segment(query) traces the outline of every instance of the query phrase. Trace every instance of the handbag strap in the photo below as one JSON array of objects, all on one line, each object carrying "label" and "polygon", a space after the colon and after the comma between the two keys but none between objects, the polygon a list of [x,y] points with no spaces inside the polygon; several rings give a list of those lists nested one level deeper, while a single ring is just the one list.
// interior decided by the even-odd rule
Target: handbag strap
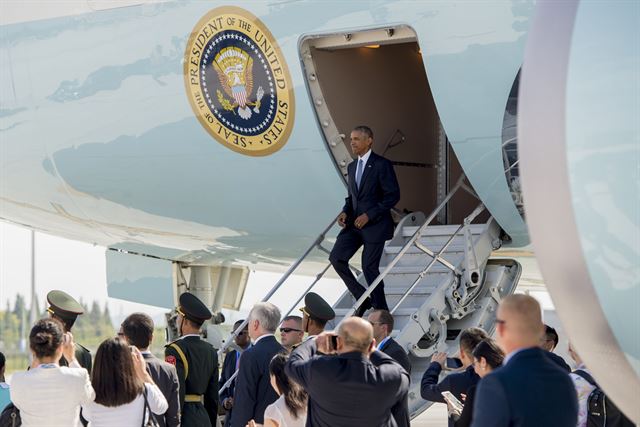
[{"label": "handbag strap", "polygon": [[145,421],[147,413],[148,408],[150,413],[150,410],[147,397],[147,391],[146,384],[144,384],[143,387],[143,395],[144,399],[143,414],[142,423],[141,427],[145,427],[146,424]]}]

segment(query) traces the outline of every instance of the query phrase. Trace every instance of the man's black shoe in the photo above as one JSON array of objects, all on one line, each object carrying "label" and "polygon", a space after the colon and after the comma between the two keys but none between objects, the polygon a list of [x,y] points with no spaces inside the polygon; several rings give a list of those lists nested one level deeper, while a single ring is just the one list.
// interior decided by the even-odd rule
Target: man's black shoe
[{"label": "man's black shoe", "polygon": [[369,309],[372,308],[371,300],[368,297],[362,304],[361,306],[357,308],[354,314],[354,316],[359,317],[363,317],[364,313]]}]

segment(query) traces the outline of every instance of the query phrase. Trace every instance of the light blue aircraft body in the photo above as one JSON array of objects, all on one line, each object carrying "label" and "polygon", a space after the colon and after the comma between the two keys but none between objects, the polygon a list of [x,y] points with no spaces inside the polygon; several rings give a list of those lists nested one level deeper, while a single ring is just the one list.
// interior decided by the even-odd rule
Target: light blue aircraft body
[{"label": "light blue aircraft body", "polygon": [[[527,42],[538,46],[544,38],[544,23],[533,32],[534,2],[376,1],[238,1],[232,7],[216,1],[110,2],[91,1],[72,3],[4,2],[0,20],[0,218],[44,232],[189,266],[233,266],[280,269],[295,260],[340,211],[346,191],[345,175],[350,156],[348,134],[355,125],[369,124],[376,134],[374,149],[395,162],[403,194],[398,210],[431,212],[463,171],[472,188],[503,231],[503,244],[515,248],[527,246],[531,238],[523,217],[523,206],[535,216],[532,236],[536,249],[553,246],[553,237],[542,232],[545,193],[557,190],[552,182],[541,188],[544,161],[519,163],[515,145],[526,117],[518,117],[519,93],[533,94],[546,83],[525,79],[528,62],[542,75],[549,65],[544,54],[525,59]],[[638,331],[637,306],[640,284],[636,276],[623,275],[625,297],[603,305],[606,314],[616,311],[626,316],[597,318],[616,327],[613,353],[624,354],[625,375],[609,376],[601,358],[593,356],[595,375],[612,390],[618,385],[627,392],[638,385],[640,350],[635,334],[620,331],[625,324]],[[636,81],[625,89],[638,96],[638,28],[622,19],[621,25],[635,49],[620,50],[605,62],[626,64]],[[614,126],[603,130],[603,140],[629,148],[628,161],[638,160],[638,102],[625,111],[637,120],[626,133],[615,135]],[[551,293],[565,323],[573,316],[570,296],[558,290],[567,284],[546,265]],[[589,342],[598,341],[597,325],[564,325],[579,349],[591,350]],[[580,236],[592,236],[597,246],[622,230],[613,227],[591,235],[588,214],[577,219]],[[584,180],[584,166],[574,169],[578,142],[570,144],[570,164],[557,164],[561,175]],[[439,219],[442,224],[457,223],[470,212],[468,202],[461,200]],[[620,202],[633,236],[639,237],[638,203]],[[586,277],[600,284],[612,278],[616,269],[603,269],[587,260]],[[610,196],[638,201],[638,176],[628,172],[627,191],[615,190]],[[638,243],[621,256],[625,270],[637,273],[640,252]],[[524,185],[533,195],[530,202],[520,192],[519,168],[527,166]],[[640,418],[631,401],[613,391],[624,409]],[[638,4],[620,4],[627,17],[638,18]],[[586,312],[609,298],[601,287]],[[543,146],[529,126],[528,147]],[[130,285],[135,275],[130,271],[113,280]],[[591,241],[587,238],[574,256],[584,257]],[[586,61],[579,50],[574,57],[579,72]],[[579,9],[587,17],[594,6],[582,1]],[[574,200],[573,208],[597,208]],[[313,254],[308,261],[325,260],[326,254]],[[140,280],[153,276],[153,264]],[[540,14],[554,5],[537,5]],[[146,257],[139,265],[156,261]],[[614,9],[600,10],[603,17]],[[265,123],[271,134],[259,127]]]}]

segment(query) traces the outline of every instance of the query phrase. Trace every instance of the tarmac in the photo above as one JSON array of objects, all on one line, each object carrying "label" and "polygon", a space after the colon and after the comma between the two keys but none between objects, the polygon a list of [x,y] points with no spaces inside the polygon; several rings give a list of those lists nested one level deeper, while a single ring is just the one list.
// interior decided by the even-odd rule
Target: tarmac
[{"label": "tarmac", "polygon": [[411,421],[411,427],[447,427],[447,408],[445,404],[439,403],[435,403],[427,410],[417,417]]}]

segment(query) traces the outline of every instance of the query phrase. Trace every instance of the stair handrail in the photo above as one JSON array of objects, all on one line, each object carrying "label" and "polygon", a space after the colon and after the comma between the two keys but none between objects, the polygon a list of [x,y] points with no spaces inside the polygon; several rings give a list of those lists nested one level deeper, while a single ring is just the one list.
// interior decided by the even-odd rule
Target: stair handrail
[{"label": "stair handrail", "polygon": [[[461,188],[467,191],[471,190],[463,183],[467,176],[462,174],[452,189],[442,201],[432,212],[421,226],[416,230],[412,236],[403,246],[393,259],[378,276],[368,287],[362,295],[345,315],[345,318],[354,315],[356,311],[372,293],[409,249],[422,235],[422,234],[436,217],[439,212],[444,208],[456,192]],[[472,192],[471,194],[475,196]]]},{"label": "stair handrail", "polygon": [[[267,294],[263,298],[261,302],[268,301],[311,252],[313,249],[317,249],[328,252],[322,245],[328,232],[335,225],[339,215],[334,218],[316,238],[313,243],[306,250],[289,268]],[[297,306],[308,292],[322,279],[331,266],[330,261],[316,276],[314,281],[309,285],[296,301],[289,309],[283,317],[287,317]],[[218,357],[221,358],[224,353],[231,345],[234,340],[247,324],[249,319],[247,318],[233,331],[218,352]],[[238,375],[238,370],[219,388],[219,395],[230,386],[233,381]],[[355,272],[359,273],[357,269],[350,265]]]}]

